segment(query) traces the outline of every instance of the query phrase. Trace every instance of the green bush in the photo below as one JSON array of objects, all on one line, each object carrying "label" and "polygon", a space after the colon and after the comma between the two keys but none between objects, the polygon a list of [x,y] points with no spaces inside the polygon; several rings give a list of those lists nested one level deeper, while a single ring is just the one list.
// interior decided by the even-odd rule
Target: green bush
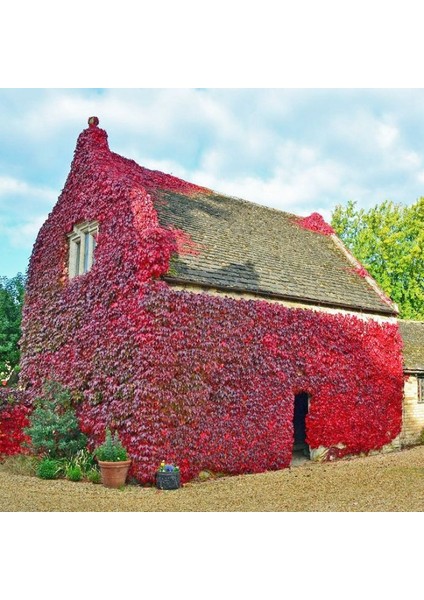
[{"label": "green bush", "polygon": [[53,459],[70,458],[78,453],[81,449],[85,448],[87,440],[85,435],[80,431],[75,412],[71,405],[71,397],[69,391],[56,382],[47,382],[44,387],[42,397],[36,400],[36,407],[29,419],[30,427],[26,428],[25,432],[30,438],[31,442],[30,446],[35,454],[46,456]]},{"label": "green bush", "polygon": [[66,470],[66,477],[71,481],[78,482],[76,481],[81,481],[83,474],[81,467],[77,465],[70,465]]},{"label": "green bush", "polygon": [[61,471],[61,466],[59,461],[48,458],[44,458],[39,464],[37,468],[37,476],[43,479],[56,479],[59,475]]},{"label": "green bush", "polygon": [[86,474],[87,480],[91,482],[92,483],[97,484],[101,482],[101,475],[98,469],[93,468]]},{"label": "green bush", "polygon": [[120,461],[124,461],[128,460],[128,454],[126,450],[119,439],[118,432],[115,432],[113,438],[111,432],[108,428],[106,431],[105,442],[96,449],[94,453],[98,460],[103,461],[115,462]]},{"label": "green bush", "polygon": [[[10,279],[4,276],[0,276],[0,379],[7,379],[10,373],[19,363],[20,356],[19,341],[21,334],[21,328],[22,310],[24,295],[25,278],[20,272],[16,276]],[[8,386],[12,385],[14,381],[9,379]],[[15,380],[16,373],[12,376]]]},{"label": "green bush", "polygon": [[67,461],[68,466],[72,465],[73,466],[78,466],[81,470],[83,474],[84,474],[96,467],[96,462],[93,454],[89,452],[86,448],[80,450]]},{"label": "green bush", "polygon": [[86,449],[80,449],[75,455],[68,459],[61,459],[60,462],[62,466],[61,470],[66,478],[72,481],[81,481],[85,476],[88,480],[88,476],[92,471],[96,472],[96,464],[94,456]]}]

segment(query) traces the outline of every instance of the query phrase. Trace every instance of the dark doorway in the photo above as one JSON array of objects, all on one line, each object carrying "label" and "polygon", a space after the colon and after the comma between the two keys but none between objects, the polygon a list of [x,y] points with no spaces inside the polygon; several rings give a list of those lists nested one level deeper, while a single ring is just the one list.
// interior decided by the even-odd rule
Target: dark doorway
[{"label": "dark doorway", "polygon": [[310,457],[308,444],[306,442],[306,424],[305,420],[308,413],[309,403],[309,398],[308,394],[303,392],[295,396],[294,407],[293,426],[294,436],[293,453],[305,456],[309,458]]}]

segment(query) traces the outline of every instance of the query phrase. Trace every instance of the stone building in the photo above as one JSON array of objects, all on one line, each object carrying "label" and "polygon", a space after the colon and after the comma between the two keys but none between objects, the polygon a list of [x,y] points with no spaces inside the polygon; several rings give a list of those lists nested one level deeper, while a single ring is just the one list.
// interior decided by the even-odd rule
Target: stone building
[{"label": "stone building", "polygon": [[402,446],[406,446],[416,444],[421,442],[420,437],[424,429],[424,322],[410,321],[399,321],[400,332],[404,343],[403,353],[405,381],[403,411],[401,440]]},{"label": "stone building", "polygon": [[22,382],[30,396],[36,397],[46,379],[55,379],[71,389],[82,428],[92,445],[102,439],[106,426],[118,430],[133,459],[133,475],[141,481],[152,481],[155,467],[162,459],[178,461],[185,481],[203,469],[233,473],[256,472],[287,467],[298,449],[315,458],[329,459],[398,445],[401,428],[403,385],[401,343],[397,322],[397,309],[319,215],[301,217],[216,192],[136,164],[109,150],[106,132],[99,128],[97,118],[91,118],[78,140],[69,176],[57,203],[39,233],[30,262],[22,338]]}]

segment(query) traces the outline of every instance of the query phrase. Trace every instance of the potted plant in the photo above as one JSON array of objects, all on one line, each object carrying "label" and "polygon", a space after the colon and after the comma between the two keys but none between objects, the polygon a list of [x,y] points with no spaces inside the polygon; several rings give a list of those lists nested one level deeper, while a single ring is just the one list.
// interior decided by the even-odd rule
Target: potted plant
[{"label": "potted plant", "polygon": [[156,473],[156,482],[157,488],[164,490],[169,490],[178,489],[180,486],[180,471],[179,467],[173,464],[166,464],[165,461],[162,461]]},{"label": "potted plant", "polygon": [[131,462],[128,456],[127,450],[125,449],[120,440],[117,431],[113,437],[110,429],[106,429],[105,442],[95,449],[94,454],[96,456],[100,469],[102,482],[104,486],[114,488],[119,488],[125,485],[126,479]]}]

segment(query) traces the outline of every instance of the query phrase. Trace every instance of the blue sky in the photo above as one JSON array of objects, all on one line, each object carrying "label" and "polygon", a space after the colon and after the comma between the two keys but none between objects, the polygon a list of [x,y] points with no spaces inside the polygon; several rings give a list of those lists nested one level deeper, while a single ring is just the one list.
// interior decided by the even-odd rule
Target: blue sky
[{"label": "blue sky", "polygon": [[68,174],[78,133],[86,127],[88,115],[98,115],[101,127],[107,130],[111,149],[149,168],[160,170],[225,193],[301,215],[320,212],[328,221],[336,204],[354,200],[365,209],[386,199],[411,205],[424,193],[424,89],[322,89],[236,88],[197,89],[193,88],[111,89],[50,89],[0,89],[0,275],[12,276],[19,271],[24,272],[38,231],[58,197]]}]

